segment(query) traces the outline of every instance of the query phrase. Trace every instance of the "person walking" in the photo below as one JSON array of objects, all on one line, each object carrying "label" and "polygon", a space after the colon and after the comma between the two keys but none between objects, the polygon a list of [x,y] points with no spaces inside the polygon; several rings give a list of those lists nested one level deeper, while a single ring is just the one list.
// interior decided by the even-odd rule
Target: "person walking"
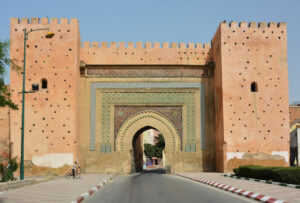
[{"label": "person walking", "polygon": [[75,175],[77,167],[77,163],[75,160],[73,167],[72,166],[72,170],[73,180],[75,177]]}]

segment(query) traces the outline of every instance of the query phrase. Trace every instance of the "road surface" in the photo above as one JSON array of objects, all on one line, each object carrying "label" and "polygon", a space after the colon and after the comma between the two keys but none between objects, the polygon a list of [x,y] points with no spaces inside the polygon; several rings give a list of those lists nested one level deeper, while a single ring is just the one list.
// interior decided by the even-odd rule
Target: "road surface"
[{"label": "road surface", "polygon": [[86,202],[89,203],[152,203],[156,202],[163,203],[187,203],[191,202],[216,203],[230,203],[257,202],[250,199],[240,196],[209,186],[189,180],[173,175],[164,174],[164,171],[160,170],[147,172],[130,175],[118,176],[110,183],[104,187],[98,192],[89,197]]}]

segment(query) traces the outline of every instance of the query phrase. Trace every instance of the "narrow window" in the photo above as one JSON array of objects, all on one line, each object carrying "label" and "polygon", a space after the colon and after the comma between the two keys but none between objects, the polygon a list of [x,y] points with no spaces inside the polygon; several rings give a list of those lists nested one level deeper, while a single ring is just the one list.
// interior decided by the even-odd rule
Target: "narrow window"
[{"label": "narrow window", "polygon": [[251,85],[251,92],[257,92],[258,90],[257,83],[256,82],[252,82]]},{"label": "narrow window", "polygon": [[42,79],[42,89],[47,89],[48,84],[46,79]]}]

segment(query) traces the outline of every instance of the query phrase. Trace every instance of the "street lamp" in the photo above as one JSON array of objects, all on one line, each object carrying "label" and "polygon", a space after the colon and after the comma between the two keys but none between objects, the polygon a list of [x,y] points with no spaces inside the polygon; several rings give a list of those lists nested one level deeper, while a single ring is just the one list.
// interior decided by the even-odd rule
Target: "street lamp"
[{"label": "street lamp", "polygon": [[23,68],[23,80],[22,99],[22,115],[21,140],[21,155],[20,174],[20,180],[23,180],[24,178],[24,123],[25,117],[24,119],[25,113],[25,93],[30,93],[33,91],[27,92],[25,90],[25,74],[26,56],[26,42],[28,39],[29,32],[30,33],[34,31],[44,30],[48,30],[48,32],[45,36],[45,38],[49,39],[53,37],[54,35],[54,33],[53,32],[49,32],[49,28],[31,29],[27,32],[25,27],[24,32],[24,49]]}]

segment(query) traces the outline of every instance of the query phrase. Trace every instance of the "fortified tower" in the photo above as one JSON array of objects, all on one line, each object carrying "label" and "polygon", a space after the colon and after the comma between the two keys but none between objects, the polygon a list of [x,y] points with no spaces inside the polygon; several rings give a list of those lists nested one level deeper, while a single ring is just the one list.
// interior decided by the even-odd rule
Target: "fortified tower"
[{"label": "fortified tower", "polygon": [[[18,66],[23,67],[24,35],[24,27],[29,31],[31,29],[48,28],[57,35],[51,39],[44,38],[46,31],[41,31],[31,32],[28,37],[26,53],[26,91],[31,90],[33,84],[39,84],[39,91],[26,94],[25,104],[25,160],[32,160],[34,165],[56,167],[66,164],[72,164],[76,157],[76,145],[79,127],[78,122],[78,100],[79,78],[79,62],[80,38],[78,20],[74,19],[69,20],[65,18],[60,19],[52,18],[49,23],[48,18],[31,18],[30,23],[28,18],[11,18],[11,40],[10,55],[11,59],[15,60]],[[10,75],[12,99],[19,105],[19,111],[11,111],[10,122],[11,126],[11,141],[14,145],[13,154],[20,156],[21,112],[22,97],[20,93],[22,90],[22,71],[16,71],[12,70]]]},{"label": "fortified tower", "polygon": [[[38,166],[59,167],[77,160],[85,173],[133,172],[136,165],[142,166],[137,161],[141,153],[136,151],[135,146],[140,146],[138,142],[140,133],[147,129],[153,128],[163,134],[166,142],[166,147],[164,152],[165,164],[171,167],[171,171],[229,171],[241,164],[288,165],[289,151],[288,81],[287,62],[287,32],[285,23],[235,23],[221,23],[216,32],[211,44],[189,43],[114,42],[84,42],[81,47],[79,28],[77,19],[60,19],[51,19],[50,24],[46,18],[21,19],[11,18],[11,57],[22,68],[24,29],[48,28],[55,33],[55,37],[49,40],[44,38],[44,31],[30,33],[27,45],[26,70],[26,90],[30,90],[32,84],[39,84],[39,90],[34,93],[26,94],[25,121],[25,159]],[[9,125],[5,134],[13,145],[13,156],[20,156],[21,109],[0,117],[5,119],[10,118],[10,122],[3,121],[1,125]],[[11,86],[12,100],[21,106],[22,71],[11,71]]]},{"label": "fortified tower", "polygon": [[[224,22],[219,27],[212,41],[214,54],[214,61],[216,65],[215,72],[215,94],[216,116],[216,155],[217,170],[222,171],[230,169],[240,164],[263,164],[267,162],[271,165],[283,164],[287,164],[289,160],[289,129],[288,100],[288,81],[287,58],[287,31],[285,23],[268,23],[262,22],[258,24],[254,22],[248,23],[243,22],[239,23],[235,22],[228,24]],[[269,155],[280,155],[285,160],[277,160],[276,156],[253,157],[252,162],[248,160],[252,157],[242,156],[246,153],[253,154],[263,152]]]}]

